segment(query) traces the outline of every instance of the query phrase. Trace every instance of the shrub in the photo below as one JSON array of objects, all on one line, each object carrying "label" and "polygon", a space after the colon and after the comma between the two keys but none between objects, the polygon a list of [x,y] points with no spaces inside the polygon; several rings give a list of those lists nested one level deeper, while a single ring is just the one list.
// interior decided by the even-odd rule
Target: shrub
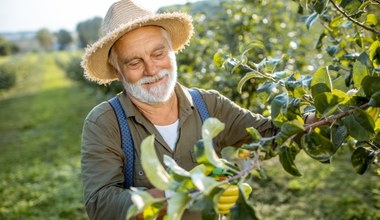
[{"label": "shrub", "polygon": [[12,87],[16,84],[16,70],[14,66],[9,63],[5,63],[1,65],[0,66],[0,90],[4,90],[8,89]]}]

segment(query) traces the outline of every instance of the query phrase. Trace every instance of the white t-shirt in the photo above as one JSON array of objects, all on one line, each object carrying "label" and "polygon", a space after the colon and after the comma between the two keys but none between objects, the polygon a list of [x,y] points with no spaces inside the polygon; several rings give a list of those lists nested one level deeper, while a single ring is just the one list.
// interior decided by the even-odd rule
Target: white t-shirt
[{"label": "white t-shirt", "polygon": [[178,118],[175,122],[169,125],[162,126],[154,125],[161,135],[170,148],[174,151],[177,142],[178,136],[178,128],[179,122]]},{"label": "white t-shirt", "polygon": [[[169,125],[163,126],[153,125],[155,126],[170,148],[174,151],[178,137],[178,130],[179,120],[177,119],[174,123]],[[164,193],[165,193],[165,197],[171,197],[174,193],[174,192],[167,190],[165,190]]]}]

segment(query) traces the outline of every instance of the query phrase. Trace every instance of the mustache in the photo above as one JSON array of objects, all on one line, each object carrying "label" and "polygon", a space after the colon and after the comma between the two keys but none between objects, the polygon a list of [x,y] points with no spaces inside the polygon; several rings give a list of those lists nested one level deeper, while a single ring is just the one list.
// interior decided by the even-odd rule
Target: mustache
[{"label": "mustache", "polygon": [[152,76],[146,76],[137,81],[135,84],[141,85],[143,84],[147,84],[155,82],[165,77],[166,76],[168,76],[170,72],[169,70],[163,69],[165,70],[161,70],[156,74]]}]

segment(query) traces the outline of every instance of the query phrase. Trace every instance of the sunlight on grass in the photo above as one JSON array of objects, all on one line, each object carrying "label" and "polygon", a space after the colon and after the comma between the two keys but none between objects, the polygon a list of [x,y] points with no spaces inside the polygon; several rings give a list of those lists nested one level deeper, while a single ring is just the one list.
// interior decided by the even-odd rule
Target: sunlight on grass
[{"label": "sunlight on grass", "polygon": [[80,179],[80,140],[82,124],[85,116],[97,101],[93,96],[91,90],[82,88],[77,84],[72,82],[66,78],[64,73],[55,62],[53,54],[27,54],[14,61],[16,65],[19,65],[18,80],[15,88],[0,94],[0,137],[0,147],[2,152],[0,159],[0,196],[2,200],[0,204],[0,219],[87,219],[82,202],[82,187]]}]

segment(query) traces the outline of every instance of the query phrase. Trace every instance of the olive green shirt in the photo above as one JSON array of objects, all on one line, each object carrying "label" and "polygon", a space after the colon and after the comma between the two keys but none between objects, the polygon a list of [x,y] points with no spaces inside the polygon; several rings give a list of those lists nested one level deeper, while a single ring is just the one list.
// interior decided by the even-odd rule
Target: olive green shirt
[{"label": "olive green shirt", "polygon": [[[104,220],[117,219],[124,219],[131,203],[129,190],[123,188],[124,176],[124,166],[125,156],[121,147],[121,138],[118,124],[115,113],[108,102],[103,102],[92,109],[85,120],[83,128],[81,158],[82,177],[84,186],[84,194],[85,206],[90,219],[100,219]],[[133,138],[135,150],[135,156],[134,186],[151,188],[153,187],[145,175],[141,163],[141,151],[140,147],[142,140],[151,134],[155,135],[155,146],[158,157],[162,160],[164,154],[171,157],[184,169],[189,170],[197,165],[194,155],[194,145],[201,137],[201,130],[202,122],[190,95],[186,88],[177,84],[175,90],[179,103],[179,134],[177,143],[174,151],[167,145],[154,125],[145,118],[128,97],[125,92],[118,94],[123,108],[128,114],[128,124]],[[225,129],[215,138],[216,150],[219,152],[223,146],[238,146],[249,141],[250,137],[246,131],[247,127],[255,127],[265,136],[273,135],[272,123],[267,119],[240,107],[216,91],[200,90],[206,104],[210,117],[215,117],[225,124]],[[194,216],[187,212],[182,219],[189,219],[190,217],[194,220]]]}]

